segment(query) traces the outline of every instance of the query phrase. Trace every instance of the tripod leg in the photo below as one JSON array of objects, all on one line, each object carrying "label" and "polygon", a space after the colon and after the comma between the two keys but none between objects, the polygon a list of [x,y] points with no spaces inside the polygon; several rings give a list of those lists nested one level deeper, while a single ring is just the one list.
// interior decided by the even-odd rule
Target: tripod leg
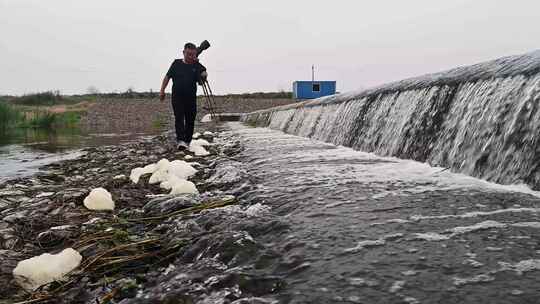
[{"label": "tripod leg", "polygon": [[202,85],[205,97],[207,108],[207,109],[209,112],[212,119],[213,121],[214,119],[215,114],[214,112],[210,96],[207,88],[205,85],[205,83],[202,84],[204,85]]},{"label": "tripod leg", "polygon": [[207,90],[209,94],[211,104],[214,112],[215,120],[217,121],[219,118],[219,116],[215,115],[215,101],[214,96],[208,81],[206,81],[203,83],[207,86]]}]

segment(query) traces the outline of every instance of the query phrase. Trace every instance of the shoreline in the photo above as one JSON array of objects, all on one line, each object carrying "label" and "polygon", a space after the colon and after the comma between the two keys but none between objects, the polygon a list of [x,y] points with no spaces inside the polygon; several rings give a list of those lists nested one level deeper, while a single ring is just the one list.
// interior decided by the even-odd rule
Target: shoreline
[{"label": "shoreline", "polygon": [[[242,206],[237,197],[239,193],[225,176],[232,172],[219,168],[220,160],[230,158],[242,148],[236,143],[209,136],[202,137],[213,143],[208,148],[210,156],[185,158],[190,152],[177,152],[172,143],[172,132],[167,132],[161,135],[118,145],[82,149],[86,153],[78,158],[53,163],[45,166],[46,171],[26,177],[13,179],[0,184],[0,282],[5,286],[0,294],[0,303],[21,302],[31,300],[35,303],[82,303],[102,301],[107,298],[123,303],[148,303],[171,300],[181,291],[186,300],[195,301],[216,292],[236,294],[235,299],[271,294],[276,286],[282,286],[283,282],[276,278],[269,279],[270,285],[257,283],[260,277],[236,275],[232,280],[237,284],[248,282],[243,291],[232,292],[232,286],[206,286],[206,293],[194,292],[199,283],[191,281],[169,292],[155,290],[177,282],[172,276],[176,269],[185,273],[189,269],[192,276],[209,278],[216,275],[224,275],[226,267],[208,264],[213,256],[223,254],[222,264],[239,263],[253,251],[261,248],[246,231],[232,228],[225,231],[211,229],[232,217],[239,221],[256,215],[261,206]],[[68,275],[65,281],[48,284],[32,294],[27,293],[17,285],[11,272],[19,261],[45,253],[57,253],[66,248],[75,248],[83,257],[82,264]],[[131,169],[153,163],[164,158],[186,160],[198,171],[190,180],[195,184],[200,194],[168,195],[166,191],[148,182],[149,174],[143,175],[137,185],[128,179]],[[95,211],[86,209],[82,203],[90,190],[101,186],[110,191],[116,206],[114,211]],[[202,273],[198,267],[208,267],[212,269]]]}]

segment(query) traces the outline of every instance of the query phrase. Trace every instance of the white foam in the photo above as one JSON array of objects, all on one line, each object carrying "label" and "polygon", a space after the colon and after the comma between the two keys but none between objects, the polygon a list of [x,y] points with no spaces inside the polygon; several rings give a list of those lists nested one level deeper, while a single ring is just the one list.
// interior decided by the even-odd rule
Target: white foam
[{"label": "white foam", "polygon": [[[400,183],[400,190],[387,191],[384,186],[378,195],[385,193],[389,195],[408,195],[416,193],[443,190],[482,190],[494,192],[518,192],[530,194],[540,197],[540,192],[532,190],[524,185],[503,185],[489,182],[463,174],[454,173],[441,167],[433,167],[426,163],[400,159],[395,157],[383,157],[370,153],[358,151],[338,145],[335,149],[300,149],[304,143],[308,148],[316,144],[322,146],[332,145],[318,140],[319,136],[309,139],[291,135],[265,128],[246,128],[240,123],[229,123],[236,133],[255,140],[259,143],[272,143],[272,147],[279,146],[285,147],[289,141],[299,148],[294,151],[287,151],[287,159],[300,160],[304,163],[308,164],[312,163],[317,165],[308,168],[323,181],[327,179],[339,184],[345,184],[351,181],[365,183],[375,187],[377,184]],[[337,160],[344,164],[332,164],[332,168],[320,164],[321,158],[330,162]],[[366,162],[357,162],[347,163],[346,160],[366,160]],[[285,110],[275,114],[286,115]],[[273,118],[271,122],[277,122]],[[376,160],[370,163],[369,160]]]},{"label": "white foam", "polygon": [[166,159],[162,159],[155,164],[154,165],[154,170],[152,173],[148,182],[151,184],[153,184],[167,180],[169,173],[170,162]]},{"label": "white foam", "polygon": [[262,214],[267,213],[270,211],[270,207],[263,205],[259,203],[255,203],[257,204],[252,205],[245,210],[244,213],[251,216],[258,216]]},{"label": "white foam", "polygon": [[480,262],[473,259],[468,259],[464,261],[463,264],[473,266],[471,267],[477,268],[483,266],[484,264]]},{"label": "white foam", "polygon": [[511,226],[516,227],[526,227],[540,229],[540,222],[519,222],[517,223],[511,224]]},{"label": "white foam", "polygon": [[508,270],[512,270],[516,272],[520,275],[524,273],[525,272],[527,272],[535,270],[540,270],[540,259],[531,259],[527,260],[523,260],[515,264],[513,264],[502,262],[498,263],[502,266],[501,271]]},{"label": "white foam", "polygon": [[189,149],[189,151],[193,153],[197,156],[206,156],[210,154],[204,147],[200,146],[190,146]]},{"label": "white foam", "polygon": [[499,214],[510,213],[540,213],[540,208],[506,208],[504,209],[499,209],[491,211],[477,211],[460,214],[436,215],[432,216],[414,215],[409,218],[414,221],[437,219],[462,218],[470,218],[482,216],[486,216]]},{"label": "white foam", "polygon": [[395,281],[392,285],[389,290],[390,293],[395,293],[401,290],[404,286],[406,282],[401,280],[399,281]]},{"label": "white foam", "polygon": [[160,183],[160,187],[166,189],[171,190],[170,194],[175,194],[192,193],[197,194],[199,193],[195,185],[187,179],[197,173],[196,169],[192,167],[190,163],[182,160],[176,160],[170,161],[166,159],[162,159],[154,164],[150,164],[142,168],[136,168],[132,170],[131,178],[134,183],[138,182],[141,174],[152,173],[149,182],[151,184]]},{"label": "white foam", "polygon": [[404,234],[402,233],[393,233],[395,234],[391,234],[383,236],[382,239],[387,240],[393,240],[403,237]]},{"label": "white foam", "polygon": [[34,257],[19,262],[13,272],[16,281],[20,286],[29,291],[32,291],[43,285],[59,280],[74,269],[79,266],[82,259],[82,256],[75,250],[71,248],[68,248],[57,254],[53,254],[45,253],[39,256]]},{"label": "white foam", "polygon": [[130,178],[133,183],[138,183],[139,180],[141,176],[145,174],[152,173],[156,170],[156,165],[154,164],[150,164],[146,166],[141,168],[135,168],[131,170]]},{"label": "white foam", "polygon": [[374,280],[370,280],[362,278],[357,277],[353,277],[348,279],[349,283],[349,284],[353,286],[366,286],[373,287],[379,285],[379,283],[378,282]]},{"label": "white foam", "polygon": [[115,206],[114,202],[112,199],[112,195],[105,189],[100,187],[92,190],[89,195],[85,198],[83,202],[85,207],[91,210],[114,210]]},{"label": "white foam", "polygon": [[208,136],[214,135],[213,134],[213,132],[209,131],[206,131],[202,134]]},{"label": "white foam", "polygon": [[414,236],[415,239],[420,239],[430,241],[435,241],[448,240],[449,238],[448,236],[433,232],[428,232],[426,233],[415,233]]},{"label": "white foam", "polygon": [[409,304],[420,304],[420,301],[413,297],[408,296],[403,298],[403,301]]},{"label": "white foam", "polygon": [[180,194],[184,194],[188,193],[197,194],[199,193],[194,183],[184,179],[181,179],[175,176],[173,176],[168,179],[170,180],[166,181],[167,185],[171,190],[170,194],[173,195]]},{"label": "white foam", "polygon": [[175,160],[170,162],[166,159],[161,159],[156,165],[157,170],[153,173],[149,180],[150,184],[166,181],[173,176],[182,179],[186,179],[195,174],[197,170],[193,168],[190,164],[184,161],[180,160]]},{"label": "white foam", "polygon": [[380,246],[385,244],[387,242],[383,239],[378,239],[376,240],[371,240],[361,241],[354,247],[345,249],[344,252],[348,253],[352,253],[360,251],[365,248],[367,247]]},{"label": "white foam", "polygon": [[201,122],[205,123],[206,122],[210,122],[212,121],[212,117],[211,114],[206,114],[206,115],[202,117]]},{"label": "white foam", "polygon": [[382,222],[379,222],[371,223],[370,226],[383,225],[390,223],[407,223],[411,221],[404,219],[390,219]]},{"label": "white foam", "polygon": [[455,277],[453,279],[453,284],[456,286],[463,286],[461,285],[480,283],[493,281],[495,278],[492,276],[488,274],[481,274],[479,275],[467,278],[463,278]]},{"label": "white foam", "polygon": [[201,139],[196,139],[198,140],[194,140],[190,143],[189,150],[197,156],[206,156],[210,154],[204,147],[210,145],[207,140]]},{"label": "white foam", "polygon": [[487,221],[482,222],[469,226],[460,226],[449,229],[447,231],[452,233],[451,237],[452,236],[463,234],[480,230],[484,230],[494,228],[503,228],[507,227],[507,225],[496,221],[489,220]]},{"label": "white foam", "polygon": [[191,144],[194,145],[203,146],[207,146],[211,145],[207,140],[203,139],[194,139],[196,140],[192,140]]},{"label": "white foam", "polygon": [[37,195],[36,194],[36,198],[40,198],[47,197],[51,196],[55,194],[54,192],[45,192],[41,193]]}]

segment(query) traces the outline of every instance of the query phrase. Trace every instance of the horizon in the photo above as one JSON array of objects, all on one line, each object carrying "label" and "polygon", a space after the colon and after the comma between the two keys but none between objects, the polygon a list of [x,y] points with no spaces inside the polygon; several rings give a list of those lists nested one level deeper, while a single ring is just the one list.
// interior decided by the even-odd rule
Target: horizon
[{"label": "horizon", "polygon": [[[224,4],[201,0],[186,15],[184,6],[167,0],[152,4],[130,1],[77,3],[61,0],[53,2],[0,0],[1,33],[4,38],[0,43],[0,55],[5,61],[1,70],[0,95],[19,95],[58,90],[67,95],[85,95],[91,86],[102,92],[124,92],[130,88],[138,92],[158,91],[162,76],[187,40],[198,44],[206,38],[213,45],[201,55],[201,62],[209,69],[209,79],[215,93],[220,95],[265,92],[291,91],[293,80],[311,80],[311,64],[315,65],[316,80],[336,80],[339,92],[365,89],[387,83],[540,49],[539,44],[530,38],[540,34],[540,22],[533,15],[540,7],[540,3],[520,0],[521,6],[484,0],[472,3],[462,0],[449,3],[418,0],[401,3],[389,0],[364,5],[357,3],[343,3],[334,7],[318,6],[311,0],[306,11],[303,1],[292,3],[282,1],[260,4],[256,7],[245,1]],[[186,28],[196,24],[196,29]]]}]

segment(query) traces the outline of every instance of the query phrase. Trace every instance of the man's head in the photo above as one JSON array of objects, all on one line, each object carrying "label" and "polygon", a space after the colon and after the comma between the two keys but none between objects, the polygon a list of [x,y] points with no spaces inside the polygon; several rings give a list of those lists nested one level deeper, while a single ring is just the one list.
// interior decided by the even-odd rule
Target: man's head
[{"label": "man's head", "polygon": [[194,63],[197,61],[197,48],[194,43],[189,42],[184,45],[183,56],[184,54],[184,62],[189,64]]}]

